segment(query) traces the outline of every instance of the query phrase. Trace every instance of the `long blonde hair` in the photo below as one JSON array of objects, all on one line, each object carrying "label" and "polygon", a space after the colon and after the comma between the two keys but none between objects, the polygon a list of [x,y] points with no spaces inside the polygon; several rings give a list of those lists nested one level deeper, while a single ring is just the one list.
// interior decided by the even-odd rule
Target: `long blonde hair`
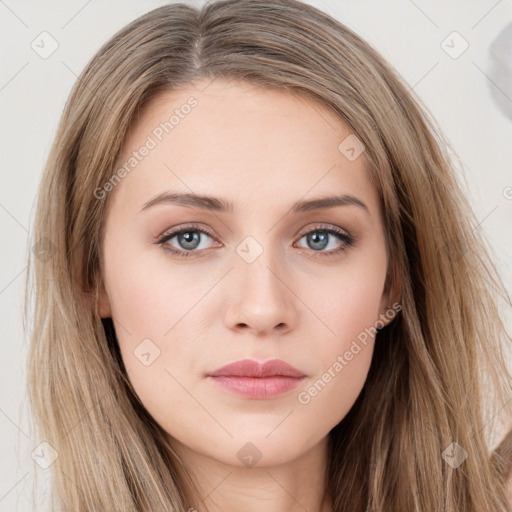
[{"label": "long blonde hair", "polygon": [[[96,300],[101,274],[100,258],[107,200],[99,200],[93,192],[112,176],[128,129],[143,106],[160,92],[180,87],[202,78],[233,78],[319,100],[349,124],[366,148],[370,174],[381,199],[390,261],[388,285],[400,278],[402,311],[393,323],[379,331],[367,383],[347,416],[329,434],[329,468],[327,482],[336,512],[506,511],[505,484],[511,464],[504,448],[491,453],[492,419],[512,395],[503,349],[507,337],[496,296],[506,295],[454,170],[449,147],[429,113],[394,69],[367,43],[342,24],[313,7],[295,0],[224,0],[196,9],[183,4],[165,5],[142,16],[114,35],[96,54],[79,77],[66,104],[40,185],[33,241],[46,246],[45,257],[32,258],[26,297],[36,297],[28,365],[28,389],[39,439],[49,442],[59,456],[52,466],[54,503],[66,511],[187,511],[190,507],[184,497],[183,463],[167,443],[163,431],[142,406],[127,377],[110,320],[101,318],[89,299]],[[455,469],[442,456],[455,441],[468,453],[467,459]]]}]

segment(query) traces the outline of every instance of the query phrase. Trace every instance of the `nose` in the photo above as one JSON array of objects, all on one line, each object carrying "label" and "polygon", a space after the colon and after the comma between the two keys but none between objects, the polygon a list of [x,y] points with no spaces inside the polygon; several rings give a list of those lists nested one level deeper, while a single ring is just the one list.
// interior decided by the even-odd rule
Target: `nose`
[{"label": "nose", "polygon": [[296,296],[290,288],[287,277],[289,273],[283,271],[283,265],[277,265],[275,258],[271,258],[269,253],[265,251],[254,262],[248,263],[241,259],[235,262],[235,267],[229,276],[230,302],[225,314],[225,325],[232,330],[246,331],[258,336],[284,334],[295,328],[298,317],[296,306]]}]

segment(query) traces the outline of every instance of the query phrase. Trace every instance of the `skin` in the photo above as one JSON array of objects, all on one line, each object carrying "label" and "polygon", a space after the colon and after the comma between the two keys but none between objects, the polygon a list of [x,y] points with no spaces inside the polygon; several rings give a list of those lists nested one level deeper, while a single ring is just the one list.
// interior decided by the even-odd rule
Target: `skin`
[{"label": "skin", "polygon": [[[218,79],[159,94],[143,111],[134,124],[119,160],[120,167],[154,130],[193,95],[199,103],[110,192],[102,251],[103,287],[100,299],[100,316],[113,318],[122,356],[131,381],[144,406],[168,434],[170,442],[200,484],[201,496],[189,496],[191,509],[217,511],[332,511],[332,498],[324,493],[328,433],[346,415],[358,396],[367,377],[374,344],[373,337],[306,405],[298,400],[299,393],[310,388],[365,329],[376,325],[396,299],[384,287],[388,263],[379,197],[369,178],[365,152],[351,162],[337,147],[353,130],[323,104],[276,90],[268,90],[243,82]],[[299,387],[271,399],[244,398],[232,394],[206,380],[205,373],[246,357],[258,360],[283,359],[307,375]],[[151,198],[167,191],[213,195],[234,202],[233,212],[211,211],[177,204],[161,203],[140,211]],[[156,238],[193,222],[213,232],[215,238],[197,232],[200,243],[189,258],[179,258],[165,251]],[[347,205],[299,213],[287,213],[295,201],[349,193],[367,206]],[[304,235],[309,231],[319,234],[317,224],[323,228],[338,227],[357,239],[353,247],[331,235],[323,248]],[[252,263],[241,257],[236,248],[250,235],[264,251]],[[146,351],[159,356],[147,367],[133,354],[144,339],[151,339]],[[242,448],[261,459],[251,467],[236,455]],[[186,241],[176,236],[166,244],[186,252]],[[331,257],[325,255],[344,245],[345,250]],[[257,245],[247,245],[249,253],[254,255]]]}]

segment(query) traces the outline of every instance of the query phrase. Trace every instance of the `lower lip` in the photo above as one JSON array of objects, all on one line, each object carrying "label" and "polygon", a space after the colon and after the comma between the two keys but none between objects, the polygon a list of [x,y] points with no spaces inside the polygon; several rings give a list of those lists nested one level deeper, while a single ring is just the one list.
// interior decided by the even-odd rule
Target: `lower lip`
[{"label": "lower lip", "polygon": [[276,376],[261,378],[230,376],[209,376],[208,378],[216,384],[228,390],[244,397],[262,399],[272,398],[291,390],[299,385],[305,377],[298,377]]}]

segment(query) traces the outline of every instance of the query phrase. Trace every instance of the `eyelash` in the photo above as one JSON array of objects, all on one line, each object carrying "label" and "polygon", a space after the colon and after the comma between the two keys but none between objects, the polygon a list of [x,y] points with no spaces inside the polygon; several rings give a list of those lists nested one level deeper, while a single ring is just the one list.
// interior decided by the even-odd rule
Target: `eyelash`
[{"label": "eyelash", "polygon": [[[194,224],[191,224],[179,229],[163,235],[158,239],[156,243],[162,246],[163,250],[170,253],[174,256],[182,258],[193,256],[198,256],[199,251],[192,250],[188,251],[176,249],[164,244],[177,235],[188,232],[200,232],[206,234],[215,240],[213,233],[204,228]],[[299,239],[313,232],[320,232],[330,234],[334,236],[344,243],[340,248],[326,252],[322,251],[312,251],[324,257],[333,257],[338,255],[354,245],[356,241],[356,239],[343,230],[332,227],[326,227],[321,225],[317,225],[312,228],[301,235]],[[316,254],[309,257],[316,257]]]}]

